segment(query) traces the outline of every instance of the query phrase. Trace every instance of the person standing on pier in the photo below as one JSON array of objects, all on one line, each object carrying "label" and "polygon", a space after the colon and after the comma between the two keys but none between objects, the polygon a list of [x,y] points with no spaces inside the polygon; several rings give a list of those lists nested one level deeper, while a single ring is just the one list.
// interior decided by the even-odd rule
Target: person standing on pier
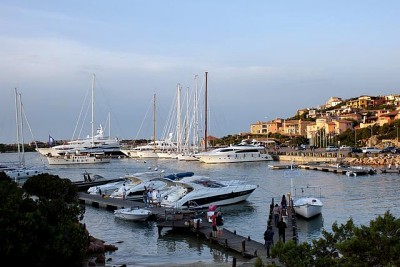
[{"label": "person standing on pier", "polygon": [[219,211],[217,214],[216,218],[217,234],[218,235],[222,235],[223,231],[223,222],[224,220],[222,216],[222,213]]},{"label": "person standing on pier", "polygon": [[275,205],[273,209],[274,220],[274,224],[276,227],[279,221],[280,212],[280,208],[278,204],[275,204]]},{"label": "person standing on pier", "polygon": [[158,189],[156,195],[157,202],[157,206],[160,207],[161,205],[161,193]]},{"label": "person standing on pier", "polygon": [[272,226],[268,226],[266,231],[264,233],[265,246],[267,250],[267,258],[270,258],[270,250],[272,244],[273,246],[273,239],[274,233],[272,229]]},{"label": "person standing on pier", "polygon": [[283,218],[281,218],[277,225],[276,225],[278,229],[279,236],[279,240],[284,242],[282,243],[285,243],[285,230],[287,227],[286,223],[283,220]]},{"label": "person standing on pier", "polygon": [[281,205],[282,209],[286,209],[287,205],[287,200],[285,195],[283,195],[281,201]]},{"label": "person standing on pier", "polygon": [[217,236],[217,224],[216,220],[217,216],[217,212],[215,211],[213,215],[211,217],[212,231],[212,235],[215,239]]}]

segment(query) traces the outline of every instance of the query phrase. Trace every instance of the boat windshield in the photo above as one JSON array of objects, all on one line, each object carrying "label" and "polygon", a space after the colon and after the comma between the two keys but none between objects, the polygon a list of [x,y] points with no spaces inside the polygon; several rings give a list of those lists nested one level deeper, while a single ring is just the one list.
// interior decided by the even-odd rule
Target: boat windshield
[{"label": "boat windshield", "polygon": [[217,181],[206,179],[197,179],[199,180],[194,180],[193,183],[203,185],[201,186],[213,188],[219,188],[224,187],[226,186],[222,184],[217,182]]}]

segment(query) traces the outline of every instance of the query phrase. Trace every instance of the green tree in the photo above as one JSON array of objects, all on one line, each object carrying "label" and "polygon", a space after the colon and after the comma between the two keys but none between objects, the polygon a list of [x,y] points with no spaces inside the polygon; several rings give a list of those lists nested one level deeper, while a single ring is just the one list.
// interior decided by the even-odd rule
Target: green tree
[{"label": "green tree", "polygon": [[356,226],[351,218],[344,224],[339,225],[335,222],[332,226],[332,232],[322,231],[323,238],[313,240],[311,244],[306,243],[296,244],[292,241],[286,243],[278,242],[272,249],[273,256],[277,256],[281,262],[288,266],[373,266],[400,266],[400,219],[396,219],[388,210],[383,216],[379,216],[374,220],[371,221],[369,226]]},{"label": "green tree", "polygon": [[37,266],[81,266],[86,254],[89,237],[84,225],[80,223],[84,213],[84,206],[80,206],[77,197],[77,189],[69,180],[46,174],[42,174],[28,179],[21,189],[13,181],[0,180],[0,252],[3,261],[12,262],[16,265]]}]

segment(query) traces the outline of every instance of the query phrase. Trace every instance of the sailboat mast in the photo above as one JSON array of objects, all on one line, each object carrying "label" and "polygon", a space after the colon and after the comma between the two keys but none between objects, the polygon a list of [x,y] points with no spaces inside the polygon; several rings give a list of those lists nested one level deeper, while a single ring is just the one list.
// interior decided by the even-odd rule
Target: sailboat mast
[{"label": "sailboat mast", "polygon": [[21,153],[20,136],[20,125],[19,120],[20,122],[19,116],[20,112],[19,105],[19,97],[16,87],[15,90],[15,112],[16,126],[17,142],[17,146],[19,161],[20,166],[22,161],[21,157]]},{"label": "sailboat mast", "polygon": [[155,153],[156,149],[156,94],[154,94],[154,98],[153,115],[153,140],[154,144],[153,149]]},{"label": "sailboat mast", "polygon": [[95,74],[93,74],[92,83],[92,93],[91,110],[91,132],[92,140],[91,145],[93,148],[94,144],[94,95],[95,79]]},{"label": "sailboat mast", "polygon": [[205,72],[205,120],[204,143],[204,148],[206,152],[207,150],[207,146],[208,140],[207,134],[208,136],[207,129],[208,131],[207,127],[208,107],[208,73],[209,72]]},{"label": "sailboat mast", "polygon": [[181,97],[181,87],[179,83],[178,82],[177,91],[177,152],[180,153],[181,151],[181,141],[182,143],[181,136]]},{"label": "sailboat mast", "polygon": [[23,116],[22,118],[23,112],[22,97],[20,93],[18,94],[19,98],[19,111],[20,129],[21,149],[21,163],[22,167],[25,167],[25,159],[24,142],[24,137],[23,133],[24,131]]}]

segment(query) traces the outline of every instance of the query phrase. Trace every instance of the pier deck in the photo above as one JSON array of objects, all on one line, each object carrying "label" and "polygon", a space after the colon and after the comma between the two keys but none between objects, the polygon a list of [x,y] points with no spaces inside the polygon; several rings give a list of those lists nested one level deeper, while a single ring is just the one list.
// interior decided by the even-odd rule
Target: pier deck
[{"label": "pier deck", "polygon": [[372,171],[372,169],[367,168],[363,168],[345,167],[338,165],[335,166],[331,165],[309,164],[300,164],[299,163],[298,168],[309,170],[314,170],[326,172],[332,172],[334,173],[346,175],[346,173],[351,172],[357,175],[363,175],[374,174],[376,173]]},{"label": "pier deck", "polygon": [[[182,210],[178,211],[170,208],[152,206],[151,209],[153,213],[153,217],[157,222],[158,231],[160,236],[163,228],[171,228],[175,231],[179,232],[188,231],[203,237],[207,239],[210,243],[216,244],[223,248],[240,253],[244,258],[253,259],[259,256],[264,263],[274,263],[278,266],[282,266],[278,259],[267,258],[266,250],[263,243],[252,240],[251,236],[243,236],[239,234],[234,230],[223,229],[223,233],[216,237],[212,237],[212,227],[206,216],[189,210]],[[104,208],[108,210],[113,210],[121,208],[134,207],[145,207],[144,202],[118,199],[114,198],[105,198],[99,195],[93,195],[79,191],[78,196],[81,204],[90,205],[99,208]],[[297,241],[296,219],[292,208],[288,207],[286,236],[285,237],[286,241],[293,240]],[[269,214],[269,219],[274,231],[274,244],[279,240],[278,230],[275,226],[272,218],[273,214]]]}]

